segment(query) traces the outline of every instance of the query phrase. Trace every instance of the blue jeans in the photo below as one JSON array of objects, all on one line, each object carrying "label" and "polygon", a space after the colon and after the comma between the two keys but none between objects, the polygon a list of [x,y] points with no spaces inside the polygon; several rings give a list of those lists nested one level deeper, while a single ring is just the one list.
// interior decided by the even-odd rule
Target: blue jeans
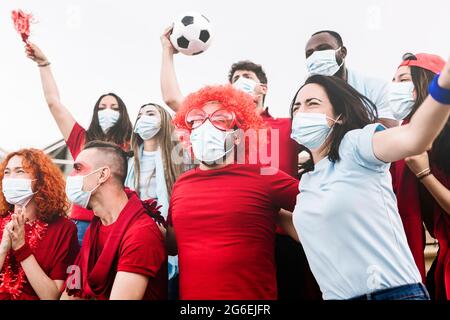
[{"label": "blue jeans", "polygon": [[416,284],[412,284],[395,287],[376,291],[371,293],[359,296],[349,299],[350,300],[430,300],[429,294],[425,286],[421,282]]},{"label": "blue jeans", "polygon": [[81,247],[84,236],[87,229],[90,224],[90,222],[81,220],[72,219],[72,221],[76,224],[77,228],[77,232],[78,240],[80,247]]}]

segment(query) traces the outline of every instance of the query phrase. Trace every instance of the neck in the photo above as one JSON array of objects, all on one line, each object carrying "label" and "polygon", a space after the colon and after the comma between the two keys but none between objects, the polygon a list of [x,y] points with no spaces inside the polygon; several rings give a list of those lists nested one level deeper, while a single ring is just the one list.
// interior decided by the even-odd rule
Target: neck
[{"label": "neck", "polygon": [[328,153],[323,146],[319,148],[311,151],[313,157],[313,161],[315,165],[316,164],[328,155]]},{"label": "neck", "polygon": [[336,74],[335,76],[336,76],[347,82],[348,77],[348,73],[347,69],[345,65],[345,63],[344,63],[341,68]]},{"label": "neck", "polygon": [[154,136],[154,138],[147,140],[144,141],[144,151],[150,151],[148,152],[156,151],[158,148],[158,142],[156,138]]},{"label": "neck", "polygon": [[262,114],[264,112],[265,108],[265,106],[264,106],[262,98],[258,100],[256,110],[257,114]]},{"label": "neck", "polygon": [[118,188],[115,186],[110,186],[104,185],[102,189],[97,191],[95,195],[93,195],[90,203],[95,216],[99,217],[103,225],[107,226],[115,222],[128,201],[128,197],[122,188]]}]

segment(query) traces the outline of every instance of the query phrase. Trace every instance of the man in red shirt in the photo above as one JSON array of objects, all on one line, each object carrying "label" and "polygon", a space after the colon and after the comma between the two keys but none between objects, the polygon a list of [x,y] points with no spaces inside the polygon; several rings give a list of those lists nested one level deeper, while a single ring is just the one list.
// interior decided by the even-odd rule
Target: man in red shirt
[{"label": "man in red shirt", "polygon": [[[232,65],[228,77],[229,83],[253,96],[256,107],[256,112],[261,116],[269,130],[266,142],[260,141],[264,146],[258,150],[258,163],[279,169],[297,179],[298,155],[302,148],[290,138],[291,130],[291,118],[273,118],[264,103],[268,88],[267,76],[261,66],[250,61],[241,61]],[[276,244],[276,255],[278,294],[278,299],[294,299],[321,300],[321,292],[311,272],[301,244],[296,242],[287,235],[282,228],[277,227]],[[162,48],[161,87],[162,93],[165,103],[175,111],[178,111],[184,98],[178,83],[173,60],[173,56],[176,52],[169,39],[171,28],[168,28],[161,37]]]},{"label": "man in red shirt", "polygon": [[[228,85],[204,88],[186,98],[176,116],[174,122],[178,129],[188,130],[193,154],[200,163],[198,168],[188,171],[177,180],[173,190],[169,210],[169,225],[167,237],[170,253],[176,255],[178,248],[180,275],[180,299],[277,299],[276,269],[274,251],[276,219],[280,209],[292,211],[298,191],[298,181],[280,170],[265,171],[260,164],[244,164],[236,163],[237,150],[247,130],[260,130],[264,125],[263,119],[254,112],[255,104],[249,95]],[[246,156],[250,154],[250,149],[246,147]]]},{"label": "man in red shirt", "polygon": [[74,265],[73,272],[66,281],[67,291],[62,298],[76,297],[85,299],[158,300],[167,299],[167,257],[161,232],[150,215],[156,213],[143,206],[136,193],[124,188],[124,183],[127,171],[127,154],[118,146],[109,142],[94,141],[85,145],[84,149],[78,156],[74,164],[74,171],[67,179],[66,191],[70,201],[84,208],[92,209],[95,216],[85,235],[80,253]]}]

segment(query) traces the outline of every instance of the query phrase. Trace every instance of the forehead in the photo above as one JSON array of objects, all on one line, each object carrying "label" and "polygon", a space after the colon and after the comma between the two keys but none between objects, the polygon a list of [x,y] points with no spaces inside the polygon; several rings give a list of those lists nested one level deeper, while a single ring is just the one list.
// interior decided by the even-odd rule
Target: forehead
[{"label": "forehead", "polygon": [[118,104],[117,99],[114,97],[109,95],[104,97],[103,97],[100,102],[100,104]]},{"label": "forehead", "polygon": [[409,66],[402,66],[398,68],[395,75],[397,77],[404,75],[409,75],[410,77],[411,73],[411,70]]},{"label": "forehead", "polygon": [[8,161],[7,167],[10,168],[22,167],[22,162],[23,158],[21,156],[15,155]]},{"label": "forehead", "polygon": [[218,102],[207,102],[202,108],[206,113],[210,114],[217,110],[221,108],[223,106]]},{"label": "forehead", "polygon": [[332,48],[336,48],[336,50],[339,46],[339,45],[337,41],[333,36],[326,32],[324,32],[313,36],[310,38],[306,45],[306,50],[311,49],[313,49],[321,45],[328,45]]},{"label": "forehead", "polygon": [[315,98],[319,99],[323,101],[327,101],[328,97],[326,92],[323,87],[317,84],[313,83],[306,85],[302,88],[297,96],[296,101],[296,102],[300,102],[302,103],[309,99]]},{"label": "forehead", "polygon": [[248,70],[237,70],[233,73],[232,80],[234,83],[234,78],[240,76],[244,76],[244,75],[251,78],[255,80],[258,80],[258,78],[255,72]]},{"label": "forehead", "polygon": [[139,112],[140,113],[144,113],[150,111],[154,111],[158,113],[159,113],[158,109],[154,106],[152,105],[149,105],[142,107]]},{"label": "forehead", "polygon": [[82,150],[76,159],[75,163],[81,163],[88,166],[93,167],[97,158],[98,158],[98,151],[94,148],[90,148],[92,149]]}]

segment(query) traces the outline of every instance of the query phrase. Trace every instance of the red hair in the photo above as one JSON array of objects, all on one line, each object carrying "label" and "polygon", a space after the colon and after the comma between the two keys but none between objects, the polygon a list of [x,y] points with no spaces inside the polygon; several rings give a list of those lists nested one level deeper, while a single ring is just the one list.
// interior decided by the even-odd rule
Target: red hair
[{"label": "red hair", "polygon": [[[0,165],[0,188],[2,188],[2,181],[4,177],[4,171],[10,159],[15,156],[22,156],[22,166],[26,172],[30,174],[35,181],[32,182],[32,190],[36,192],[33,198],[36,204],[38,218],[46,222],[50,222],[59,216],[66,216],[69,208],[69,204],[66,197],[65,190],[65,182],[64,177],[60,169],[53,163],[51,159],[40,150],[34,149],[23,149],[18,151],[8,154],[4,160]],[[0,215],[4,215],[13,210],[13,206],[7,202],[2,192],[0,192]]]},{"label": "red hair", "polygon": [[239,128],[245,131],[249,129],[254,129],[256,130],[264,127],[264,122],[260,115],[256,111],[256,105],[250,95],[234,88],[230,85],[221,85],[217,86],[207,86],[187,96],[183,102],[173,121],[174,125],[179,129],[184,129],[190,131],[187,127],[185,120],[186,114],[194,108],[201,108],[206,104],[210,102],[219,102],[223,108],[234,113],[236,117]]}]

